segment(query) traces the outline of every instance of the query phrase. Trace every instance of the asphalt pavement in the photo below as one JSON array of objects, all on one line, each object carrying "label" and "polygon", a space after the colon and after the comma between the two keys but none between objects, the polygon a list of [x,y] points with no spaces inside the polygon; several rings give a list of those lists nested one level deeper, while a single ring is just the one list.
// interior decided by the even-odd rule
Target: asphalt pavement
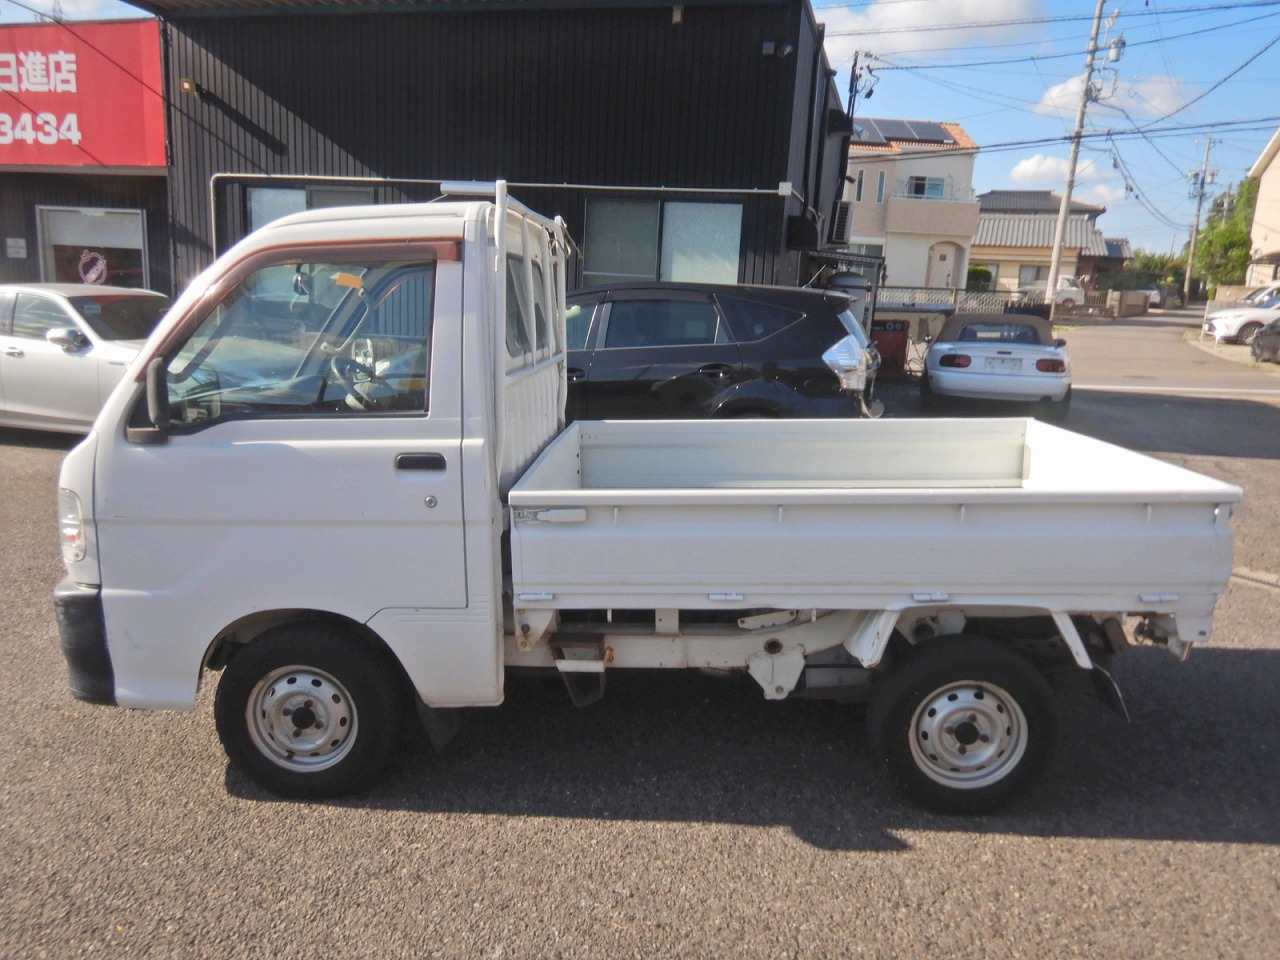
[{"label": "asphalt pavement", "polygon": [[[907,807],[868,761],[858,711],[832,703],[766,703],[751,683],[696,675],[611,674],[609,696],[588,711],[574,710],[555,681],[514,681],[503,707],[474,713],[442,757],[406,729],[396,771],[361,795],[330,803],[290,803],[263,793],[227,765],[212,728],[210,678],[193,713],[149,713],[90,706],[69,697],[49,596],[61,574],[55,526],[54,476],[69,440],[0,429],[0,651],[0,680],[7,695],[0,768],[0,958],[839,957],[1272,957],[1280,934],[1280,523],[1280,379],[1186,340],[1193,314],[1065,330],[1080,386],[1067,426],[1243,485],[1246,497],[1236,516],[1236,573],[1218,606],[1213,643],[1181,664],[1162,650],[1138,649],[1116,662],[1133,721],[1126,725],[1091,699],[1067,698],[1058,763],[1031,796],[996,815],[959,819]],[[911,416],[916,387],[910,380],[885,384],[886,416]]]}]

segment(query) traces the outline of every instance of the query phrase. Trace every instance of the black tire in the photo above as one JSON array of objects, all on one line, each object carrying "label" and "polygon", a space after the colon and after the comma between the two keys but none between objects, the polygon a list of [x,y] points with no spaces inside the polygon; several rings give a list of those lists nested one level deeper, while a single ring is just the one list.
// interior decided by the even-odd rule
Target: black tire
[{"label": "black tire", "polygon": [[920,398],[922,411],[929,413],[935,413],[941,408],[941,400],[934,391],[930,383],[927,373],[922,371],[920,385]]},{"label": "black tire", "polygon": [[1041,405],[1041,412],[1044,420],[1054,422],[1063,422],[1069,417],[1072,395],[1070,386],[1062,401],[1043,401]]},{"label": "black tire", "polygon": [[1003,647],[980,637],[956,636],[936,639],[912,648],[875,683],[869,704],[866,730],[871,751],[910,799],[937,812],[974,814],[993,810],[1025,789],[1050,761],[1058,739],[1059,717],[1053,693],[1044,677],[1025,659]]},{"label": "black tire", "polygon": [[389,660],[331,624],[297,623],[273,629],[232,656],[218,685],[214,707],[217,731],[229,759],[265,789],[282,796],[305,799],[336,796],[361,789],[384,769],[405,717],[403,695]]},{"label": "black tire", "polygon": [[1241,327],[1237,336],[1239,343],[1251,346],[1262,328],[1262,324],[1255,322],[1250,322]]}]

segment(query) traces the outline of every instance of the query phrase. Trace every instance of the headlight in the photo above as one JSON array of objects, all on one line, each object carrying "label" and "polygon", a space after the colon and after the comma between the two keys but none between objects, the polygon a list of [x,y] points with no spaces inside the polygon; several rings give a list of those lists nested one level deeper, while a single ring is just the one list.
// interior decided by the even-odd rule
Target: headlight
[{"label": "headlight", "polygon": [[82,504],[77,494],[68,489],[60,488],[58,509],[59,515],[59,528],[62,556],[65,563],[69,564],[78,562],[84,559],[86,552],[86,543]]},{"label": "headlight", "polygon": [[822,355],[822,359],[839,378],[841,389],[849,391],[861,391],[865,389],[867,377],[866,351],[851,335],[839,340]]}]

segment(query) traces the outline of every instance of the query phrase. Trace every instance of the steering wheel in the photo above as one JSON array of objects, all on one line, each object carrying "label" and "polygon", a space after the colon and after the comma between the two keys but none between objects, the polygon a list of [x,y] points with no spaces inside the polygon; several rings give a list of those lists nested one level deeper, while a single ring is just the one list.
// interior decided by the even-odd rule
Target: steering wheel
[{"label": "steering wheel", "polygon": [[369,382],[378,379],[375,369],[350,357],[335,355],[329,359],[328,367],[335,383],[339,384],[345,391],[348,404],[363,409],[370,409],[375,403],[357,388],[357,375],[363,375]]}]

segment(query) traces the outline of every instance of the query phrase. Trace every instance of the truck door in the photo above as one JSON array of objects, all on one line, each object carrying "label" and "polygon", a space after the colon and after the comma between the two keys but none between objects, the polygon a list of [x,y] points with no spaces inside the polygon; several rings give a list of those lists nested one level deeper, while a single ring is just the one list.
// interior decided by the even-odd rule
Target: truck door
[{"label": "truck door", "polygon": [[[443,337],[459,337],[459,323],[437,323],[440,315],[461,316],[461,263],[365,260],[361,262],[292,261],[249,271],[215,303],[195,309],[160,347],[171,424],[164,444],[104,443],[102,469],[111,482],[100,487],[95,513],[103,566],[103,596],[109,625],[122,637],[134,622],[161,617],[184,629],[221,628],[237,616],[267,609],[333,611],[363,623],[384,608],[463,608],[468,602],[463,521],[459,371],[433,369],[432,358]],[[141,396],[131,424],[144,420],[146,398]],[[457,363],[458,349],[451,341],[444,354]],[[116,546],[129,563],[110,562]]]}]

